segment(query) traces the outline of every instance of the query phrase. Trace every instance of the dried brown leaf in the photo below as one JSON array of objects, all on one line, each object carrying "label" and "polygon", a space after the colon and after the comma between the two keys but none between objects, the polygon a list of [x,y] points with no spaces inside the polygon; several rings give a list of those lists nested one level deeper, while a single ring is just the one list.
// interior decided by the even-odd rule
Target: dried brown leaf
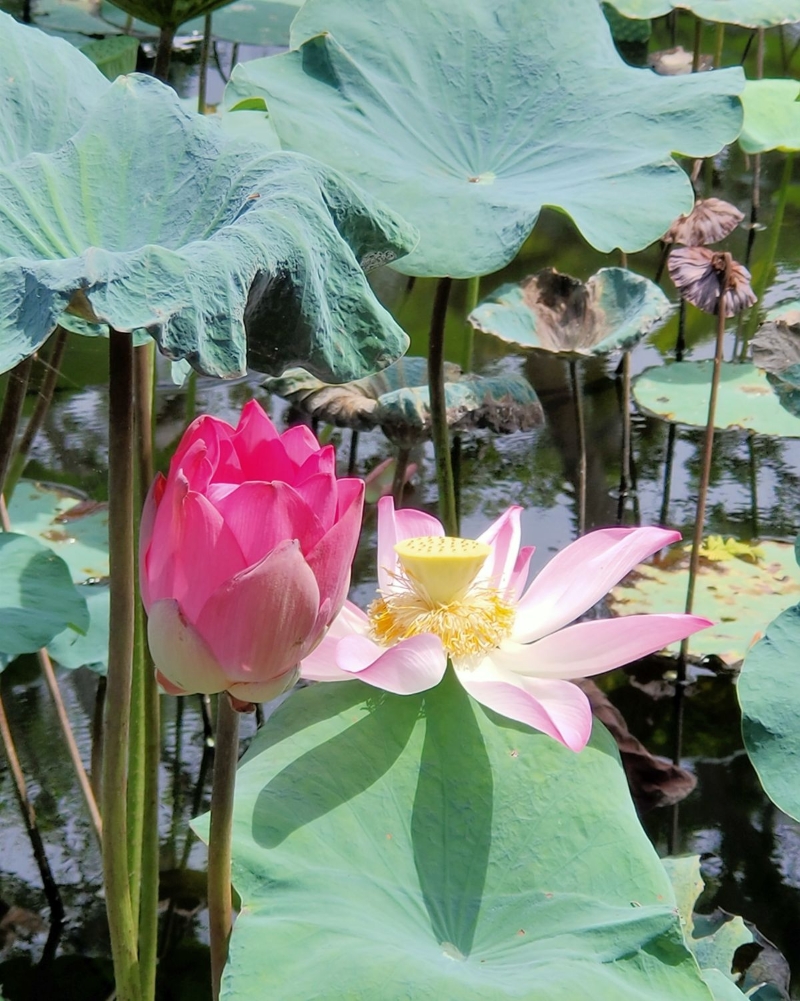
[{"label": "dried brown leaf", "polygon": [[673,223],[663,238],[665,243],[689,246],[703,246],[721,241],[731,233],[742,221],[744,217],[742,212],[730,203],[718,198],[699,199],[690,213],[680,215]]},{"label": "dried brown leaf", "polygon": [[704,247],[679,247],[669,255],[668,267],[671,279],[682,296],[693,305],[706,312],[716,314],[723,287],[727,282],[725,294],[725,316],[734,316],[743,309],[754,304],[757,298],[750,284],[751,275],[747,269],[733,260],[728,253],[716,252]]}]

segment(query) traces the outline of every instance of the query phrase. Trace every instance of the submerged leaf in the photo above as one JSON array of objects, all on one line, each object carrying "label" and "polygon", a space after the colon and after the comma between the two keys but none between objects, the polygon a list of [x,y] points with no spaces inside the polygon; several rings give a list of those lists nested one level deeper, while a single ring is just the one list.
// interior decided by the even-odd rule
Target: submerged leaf
[{"label": "submerged leaf", "polygon": [[673,282],[683,297],[694,306],[708,313],[717,314],[719,310],[719,302],[723,287],[727,286],[724,294],[725,302],[725,315],[729,317],[754,304],[757,298],[750,285],[751,274],[744,266],[733,261],[730,254],[712,251],[704,247],[691,246],[674,249],[668,258],[668,270]]},{"label": "submerged leaf", "polygon": [[663,243],[680,244],[691,247],[716,243],[730,235],[742,221],[744,217],[743,213],[731,203],[714,197],[698,200],[689,215],[680,215],[673,223],[663,238]]},{"label": "submerged leaf", "polygon": [[243,374],[247,365],[273,373],[299,361],[330,379],[354,378],[386,365],[403,352],[408,339],[370,291],[363,269],[388,261],[414,246],[414,232],[383,208],[364,200],[345,179],[305,157],[284,153],[266,154],[259,145],[231,139],[214,123],[184,111],[173,90],[150,78],[134,75],[119,78],[94,105],[82,129],[56,153],[29,157],[0,172],[0,368],[6,370],[41,346],[67,309],[86,320],[129,332],[146,327],[170,359],[187,359],[199,371],[224,378]]},{"label": "submerged leaf", "polygon": [[648,279],[622,268],[603,268],[585,283],[568,275],[546,269],[524,279],[520,283],[503,285],[482,302],[470,315],[469,322],[477,329],[521,346],[571,356],[604,355],[616,350],[627,350],[647,334],[665,322],[672,308],[662,290]]},{"label": "submerged leaf", "polygon": [[786,79],[748,81],[741,96],[744,112],[744,119],[739,142],[745,152],[753,154],[774,149],[789,151],[800,150],[800,82]]},{"label": "submerged leaf", "polygon": [[264,97],[283,146],[320,157],[396,209],[421,231],[419,247],[394,267],[406,274],[464,277],[497,271],[513,258],[532,229],[543,204],[558,206],[570,215],[587,240],[599,250],[639,250],[658,238],[680,211],[688,211],[693,200],[690,181],[670,156],[674,150],[695,156],[710,156],[738,135],[742,112],[736,96],[744,83],[739,69],[668,79],[627,65],[619,58],[597,0],[493,0],[439,0],[435,3],[395,0],[307,0],[292,25],[291,52],[237,65],[231,83],[241,95]]}]

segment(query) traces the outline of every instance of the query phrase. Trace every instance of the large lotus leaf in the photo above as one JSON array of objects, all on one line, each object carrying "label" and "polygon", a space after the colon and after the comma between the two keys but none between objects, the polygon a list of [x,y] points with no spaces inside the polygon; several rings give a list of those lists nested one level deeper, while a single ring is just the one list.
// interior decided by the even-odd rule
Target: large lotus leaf
[{"label": "large lotus leaf", "polygon": [[[733,980],[732,970],[734,955],[739,946],[753,942],[753,935],[746,927],[741,917],[728,915],[718,910],[709,916],[694,913],[693,907],[705,887],[700,871],[700,859],[698,855],[666,858],[662,861],[674,889],[686,943],[695,955],[705,978],[710,970],[716,970],[725,976],[729,982]],[[737,991],[740,1001],[743,993]],[[726,993],[718,1001],[724,1001]]]},{"label": "large lotus leaf", "polygon": [[14,531],[28,535],[51,549],[66,562],[75,583],[106,578],[109,574],[108,541],[108,510],[106,504],[83,500],[61,489],[22,479],[16,487],[9,505],[9,519]]},{"label": "large lotus leaf", "polygon": [[100,674],[106,674],[109,639],[109,588],[107,583],[88,583],[77,585],[77,590],[85,599],[89,614],[89,623],[85,634],[78,634],[73,630],[67,629],[60,633],[47,646],[50,656],[64,668],[73,669],[86,666]]},{"label": "large lotus leaf", "polygon": [[0,11],[0,166],[4,166],[35,152],[48,152],[56,149],[78,130],[90,109],[109,86],[109,82],[89,59],[64,40],[51,37],[36,28],[17,23],[11,16]]},{"label": "large lotus leaf", "polygon": [[135,71],[137,62],[139,44],[138,39],[127,35],[113,35],[109,37],[91,41],[81,47],[81,52],[94,63],[108,80],[114,80],[118,76]]},{"label": "large lotus leaf", "polygon": [[38,650],[66,628],[84,632],[90,623],[85,601],[72,582],[69,570],[63,560],[46,547],[26,535],[6,532],[0,534],[0,650],[9,657]]},{"label": "large lotus leaf", "polygon": [[418,248],[395,267],[406,274],[469,276],[497,271],[515,256],[546,203],[567,211],[589,242],[600,250],[640,249],[660,237],[675,217],[693,204],[691,184],[669,154],[711,155],[739,134],[742,110],[736,96],[744,83],[739,69],[670,80],[622,63],[596,0],[471,0],[383,0],[308,0],[292,24],[292,52],[237,65],[232,78],[238,91],[264,97],[283,146],[323,158],[412,221],[422,234]]},{"label": "large lotus leaf", "polygon": [[113,0],[114,5],[132,17],[161,28],[176,28],[193,19],[209,13],[231,1],[229,0]]},{"label": "large lotus leaf", "polygon": [[290,1001],[321,996],[356,1001],[515,999],[519,1001],[711,1001],[690,952],[685,948],[668,879],[637,820],[613,740],[598,723],[588,748],[576,755],[545,736],[481,709],[449,673],[442,684],[420,696],[394,697],[354,682],[310,687],[290,696],[256,736],[237,774],[233,827],[233,880],[243,904],[233,930],[221,994],[229,1001]]},{"label": "large lotus leaf", "polygon": [[[714,426],[721,430],[736,428],[750,430],[761,434],[795,438],[800,437],[800,419],[783,408],[773,392],[764,372],[749,364],[723,363]],[[639,409],[671,422],[696,427],[706,427],[713,360],[679,362],[647,369],[634,381],[633,392]]]},{"label": "large lotus leaf", "polygon": [[92,322],[102,322],[125,332],[147,327],[169,358],[185,358],[202,373],[225,377],[244,375],[247,365],[274,373],[299,362],[333,380],[359,377],[394,360],[404,349],[408,339],[370,291],[363,269],[404,254],[415,242],[409,227],[377,205],[366,202],[345,179],[303,156],[285,153],[266,154],[260,146],[231,139],[214,123],[184,111],[173,91],[152,78],[134,75],[119,78],[96,104],[82,129],[58,152],[44,156],[33,155],[0,172],[0,366],[5,370],[41,346],[67,308]]},{"label": "large lotus leaf", "polygon": [[756,28],[765,28],[800,21],[800,0],[608,0],[621,14],[633,18],[650,18],[660,16],[674,9],[690,10],[699,18],[707,20]]},{"label": "large lotus leaf", "polygon": [[750,154],[776,149],[787,151],[800,150],[800,103],[797,99],[800,94],[800,82],[786,79],[748,81],[741,96],[744,112],[744,120],[739,141],[743,149]]},{"label": "large lotus leaf", "polygon": [[[711,559],[701,559],[695,586],[693,613],[710,618],[714,625],[692,636],[689,649],[697,657],[712,655],[731,665],[741,662],[754,640],[762,633],[766,623],[800,595],[800,588],[792,545],[764,540],[756,548],[740,547],[745,550],[741,556],[733,555],[737,548],[728,544],[728,558],[718,551],[710,551]],[[688,585],[691,545],[681,548],[675,546],[665,562],[640,564],[633,574],[611,591],[609,602],[611,610],[620,614],[684,612]],[[677,653],[679,643],[670,648]]]},{"label": "large lotus leaf", "polygon": [[800,702],[800,603],[781,612],[766,628],[765,634],[749,652],[737,684],[738,696],[742,711],[742,729],[745,747],[765,791],[778,807],[796,820],[800,820],[800,722],[797,715]]},{"label": "large lotus leaf", "polygon": [[519,283],[503,285],[482,302],[469,316],[469,322],[479,330],[526,348],[536,348],[569,356],[605,355],[614,351],[629,349],[648,333],[665,322],[672,308],[662,290],[651,281],[625,268],[602,268],[585,283],[550,268],[528,277]]}]

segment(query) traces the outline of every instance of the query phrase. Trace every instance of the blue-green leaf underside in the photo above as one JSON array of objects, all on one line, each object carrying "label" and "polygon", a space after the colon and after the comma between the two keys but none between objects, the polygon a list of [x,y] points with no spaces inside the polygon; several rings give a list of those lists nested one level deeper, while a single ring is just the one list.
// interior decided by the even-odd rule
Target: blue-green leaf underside
[{"label": "blue-green leaf underside", "polygon": [[648,18],[660,16],[676,9],[692,11],[697,17],[707,20],[756,28],[765,28],[800,21],[800,0],[608,0],[621,14],[633,18]]},{"label": "blue-green leaf underside", "polygon": [[247,366],[273,373],[298,362],[335,382],[358,377],[392,362],[405,349],[408,339],[371,293],[364,271],[410,250],[417,235],[401,220],[356,191],[344,178],[308,158],[289,153],[266,153],[260,146],[228,137],[215,123],[184,111],[173,91],[151,78],[135,75],[120,77],[93,106],[81,130],[54,154],[32,155],[0,172],[0,369],[7,369],[42,345],[67,308],[88,320],[124,331],[147,329],[168,357],[187,360],[204,374],[225,377],[243,375]]},{"label": "blue-green leaf underside", "polygon": [[745,152],[753,154],[770,150],[795,151],[800,150],[800,84],[793,79],[748,80],[741,97],[744,110],[744,119],[739,142]]},{"label": "blue-green leaf underside", "polygon": [[396,1001],[516,999],[520,1001],[711,1001],[696,965],[684,945],[669,882],[637,820],[613,741],[599,724],[587,749],[577,756],[546,736],[483,710],[466,695],[451,673],[440,686],[419,696],[391,696],[354,682],[310,687],[292,695],[257,736],[238,772],[233,825],[233,880],[244,905],[234,927],[222,991],[227,1001],[284,1001],[323,996],[331,1001]]},{"label": "blue-green leaf underside", "polygon": [[405,274],[465,277],[497,271],[514,257],[546,204],[568,212],[589,243],[601,250],[638,250],[662,236],[674,218],[693,205],[691,184],[669,154],[711,155],[739,135],[742,111],[737,97],[744,82],[739,69],[668,79],[621,62],[597,0],[492,0],[441,0],[434,4],[416,0],[307,0],[292,25],[292,52],[238,65],[231,80],[238,93],[264,97],[283,147],[321,157],[398,211],[417,227],[422,237],[416,250],[394,266]]}]

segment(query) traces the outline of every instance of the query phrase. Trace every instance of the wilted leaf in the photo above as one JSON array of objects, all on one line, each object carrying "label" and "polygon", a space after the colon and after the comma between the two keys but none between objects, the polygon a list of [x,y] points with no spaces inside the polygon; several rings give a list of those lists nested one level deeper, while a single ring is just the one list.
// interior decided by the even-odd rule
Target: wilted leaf
[{"label": "wilted leaf", "polygon": [[244,374],[247,365],[274,372],[300,362],[329,378],[353,378],[386,365],[403,351],[408,339],[373,296],[363,271],[410,249],[415,239],[408,227],[377,205],[365,203],[348,181],[307,158],[285,153],[264,154],[263,147],[231,139],[215,123],[183,111],[173,90],[150,78],[134,75],[119,78],[94,105],[82,129],[56,153],[30,157],[0,171],[0,368],[6,369],[39,348],[67,309],[92,323],[103,323],[125,332],[147,328],[168,357],[187,360],[205,374],[227,377]]},{"label": "wilted leaf", "polygon": [[788,79],[748,81],[741,96],[744,112],[744,119],[739,143],[747,153],[756,153],[776,149],[787,151],[800,150],[800,103],[797,99],[800,94],[800,82]]},{"label": "wilted leaf", "polygon": [[[714,427],[720,430],[736,428],[779,437],[800,438],[800,419],[785,409],[777,399],[764,372],[752,365],[722,362]],[[707,422],[713,360],[678,362],[649,368],[634,380],[633,393],[639,409],[668,421],[694,427],[705,427]]]},{"label": "wilted leaf", "polygon": [[690,10],[700,19],[755,28],[761,27],[765,28],[800,21],[800,0],[609,0],[620,13],[632,18],[650,18],[660,16],[674,9]]},{"label": "wilted leaf", "polygon": [[735,230],[744,217],[742,212],[729,202],[714,197],[698,200],[690,213],[678,217],[664,236],[662,242],[680,244],[691,247],[716,243],[722,240]]},{"label": "wilted leaf", "polygon": [[733,261],[729,253],[711,251],[703,246],[679,247],[672,251],[668,260],[668,270],[674,284],[683,297],[694,306],[706,312],[717,314],[723,285],[727,282],[725,297],[725,316],[732,316],[755,303],[757,298],[750,285],[751,274],[744,266]]},{"label": "wilted leaf", "polygon": [[787,369],[800,363],[800,314],[789,313],[784,318],[768,321],[761,326],[751,342],[752,361],[757,367],[774,374],[781,374]]},{"label": "wilted leaf", "polygon": [[742,111],[735,97],[744,82],[738,69],[670,79],[622,63],[596,0],[474,0],[437,0],[436,4],[384,0],[377,9],[374,0],[308,0],[292,24],[292,52],[237,65],[232,82],[239,93],[264,97],[283,147],[321,157],[394,208],[420,229],[420,245],[395,268],[407,274],[464,277],[497,271],[515,257],[545,203],[564,209],[595,248],[639,250],[659,237],[679,212],[688,211],[693,200],[690,181],[669,155],[674,151],[708,157],[739,134]]},{"label": "wilted leaf", "polygon": [[11,16],[0,11],[0,166],[8,165],[32,152],[50,152],[61,146],[83,123],[90,109],[109,86],[109,82],[88,58],[67,42],[50,36],[35,28],[17,23]]},{"label": "wilted leaf", "polygon": [[[691,637],[690,650],[695,657],[715,655],[728,665],[738,664],[772,618],[781,610],[800,597],[800,588],[791,544],[765,540],[758,545],[765,555],[754,563],[739,559],[720,561],[701,560],[695,587],[693,613],[710,618],[714,624]],[[689,574],[690,548],[671,550],[668,560],[642,564],[623,582],[612,590],[609,604],[614,613],[625,614],[684,612]],[[676,653],[680,644],[674,644],[672,648]]]},{"label": "wilted leaf", "polygon": [[503,285],[482,302],[470,315],[469,321],[477,329],[523,347],[534,348],[571,356],[604,355],[616,350],[626,350],[666,320],[672,308],[662,290],[648,279],[622,268],[603,268],[585,283],[549,268],[524,279],[520,283]]},{"label": "wilted leaf", "polygon": [[[647,64],[658,74],[664,76],[672,76],[688,74],[693,72],[694,54],[680,46],[668,49],[652,52],[647,56]],[[700,55],[698,70],[702,72],[714,69],[713,56],[705,54]]]}]

